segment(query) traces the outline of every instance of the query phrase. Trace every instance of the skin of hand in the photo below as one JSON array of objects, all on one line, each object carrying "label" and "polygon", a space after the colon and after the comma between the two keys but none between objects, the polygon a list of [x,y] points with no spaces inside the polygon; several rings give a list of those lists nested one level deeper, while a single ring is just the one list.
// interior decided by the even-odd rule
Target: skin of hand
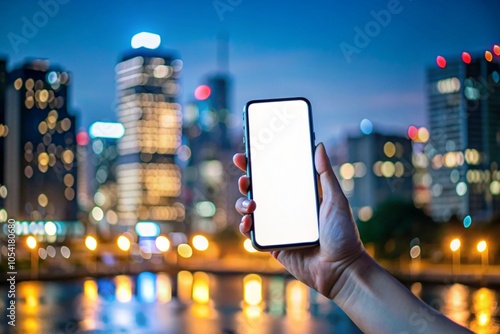
[{"label": "skin of hand", "polygon": [[[320,243],[315,247],[291,250],[273,251],[273,255],[293,276],[332,300],[343,309],[346,313],[364,333],[471,333],[469,330],[455,323],[416,297],[412,293],[371,258],[364,249],[347,200],[332,169],[323,144],[318,144],[315,153],[315,165],[320,181],[321,204],[320,209]],[[236,203],[236,209],[243,215],[240,225],[240,231],[248,238],[252,225],[251,213],[255,211],[257,205],[254,201],[241,197]],[[240,192],[246,196],[251,182],[247,176],[242,176],[238,182]],[[241,170],[246,171],[246,156],[240,153],[234,156],[233,161]]]},{"label": "skin of hand", "polygon": [[[365,252],[347,200],[333,171],[323,144],[319,144],[315,151],[315,162],[316,170],[319,176],[319,184],[321,196],[320,201],[320,241],[318,246],[300,249],[273,251],[272,255],[295,277],[317,291],[331,299],[335,297],[340,287],[336,284],[344,270]],[[240,226],[240,232],[248,237],[252,224],[251,213],[256,209],[257,203],[242,196],[236,203],[236,210],[243,215]],[[246,156],[240,153],[235,155],[233,160],[236,166],[246,172]],[[246,196],[250,183],[248,177],[244,175],[238,181],[239,191]]]}]

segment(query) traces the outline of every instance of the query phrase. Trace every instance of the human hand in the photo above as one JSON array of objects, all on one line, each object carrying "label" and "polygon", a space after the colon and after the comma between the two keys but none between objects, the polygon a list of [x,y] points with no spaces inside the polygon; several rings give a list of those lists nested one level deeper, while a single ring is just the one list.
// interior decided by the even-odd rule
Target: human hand
[{"label": "human hand", "polygon": [[[331,299],[338,293],[346,279],[341,274],[365,252],[347,200],[332,169],[323,144],[319,144],[315,151],[315,166],[320,178],[320,186],[322,193],[320,212],[320,232],[319,245],[309,248],[275,251],[270,252],[294,277]],[[240,225],[240,232],[248,238],[253,222],[250,214],[255,211],[257,204],[252,200],[242,197],[237,201],[235,206],[238,212],[243,215]],[[233,158],[234,164],[246,173],[246,158],[244,154],[238,153]],[[238,180],[239,191],[246,196],[251,180],[245,175]]]}]

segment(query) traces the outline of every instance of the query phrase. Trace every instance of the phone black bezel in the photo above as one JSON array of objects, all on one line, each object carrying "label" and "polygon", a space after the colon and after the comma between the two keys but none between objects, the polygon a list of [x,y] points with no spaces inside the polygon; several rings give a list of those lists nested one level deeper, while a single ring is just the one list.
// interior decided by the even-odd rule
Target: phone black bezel
[{"label": "phone black bezel", "polygon": [[[315,137],[313,125],[312,110],[311,104],[309,100],[303,97],[289,97],[287,98],[278,98],[254,100],[248,101],[245,105],[243,112],[244,136],[244,142],[247,165],[247,176],[251,179],[251,164],[250,141],[249,134],[248,109],[251,104],[275,102],[291,101],[298,100],[304,101],[307,105],[308,109],[309,129],[311,149],[311,156],[313,168],[313,176],[316,198],[316,208],[318,232],[318,239],[312,242],[308,242],[288,244],[280,244],[264,246],[258,244],[255,237],[255,231],[253,223],[250,233],[251,241],[254,248],[260,251],[266,251],[301,248],[312,247],[319,244],[319,204],[318,181],[318,175],[314,164],[315,144]],[[247,197],[249,199],[253,199],[253,194],[250,186]],[[253,221],[254,217],[253,212],[251,215]]]}]

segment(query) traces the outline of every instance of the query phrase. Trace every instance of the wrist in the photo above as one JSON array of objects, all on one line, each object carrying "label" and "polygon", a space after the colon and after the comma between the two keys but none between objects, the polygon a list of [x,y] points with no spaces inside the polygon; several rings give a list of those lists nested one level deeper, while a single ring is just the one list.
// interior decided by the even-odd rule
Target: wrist
[{"label": "wrist", "polygon": [[363,277],[369,276],[369,273],[373,271],[376,265],[376,263],[370,255],[364,250],[363,250],[361,254],[355,258],[352,262],[348,263],[342,268],[338,278],[327,296],[342,308],[343,306],[353,294],[356,289],[356,287],[363,279]]}]

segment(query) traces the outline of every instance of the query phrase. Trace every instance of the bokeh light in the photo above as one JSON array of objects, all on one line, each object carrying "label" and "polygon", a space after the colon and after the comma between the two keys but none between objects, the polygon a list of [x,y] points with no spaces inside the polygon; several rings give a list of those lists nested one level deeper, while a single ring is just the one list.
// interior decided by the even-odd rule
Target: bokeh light
[{"label": "bokeh light", "polygon": [[500,45],[494,45],[493,48],[493,52],[496,56],[500,56]]},{"label": "bokeh light", "polygon": [[184,258],[189,258],[192,256],[193,252],[191,246],[187,244],[183,243],[184,244],[180,244],[177,248],[177,251],[180,256]]},{"label": "bokeh light", "polygon": [[28,236],[27,240],[26,241],[27,245],[30,249],[34,249],[37,245],[37,243],[36,239],[32,236]]},{"label": "bokeh light", "polygon": [[170,242],[166,236],[161,235],[156,238],[155,243],[156,247],[159,251],[164,252],[168,251],[170,247]]},{"label": "bokeh light", "polygon": [[211,94],[211,90],[209,86],[205,85],[199,85],[195,90],[194,94],[196,99],[199,100],[205,100],[209,98]]},{"label": "bokeh light", "polygon": [[483,252],[487,249],[487,244],[485,240],[481,240],[477,245],[477,248],[478,252],[482,253]]},{"label": "bokeh light", "polygon": [[470,227],[472,223],[472,219],[470,215],[468,215],[464,217],[463,221],[463,225],[465,228],[469,228]]},{"label": "bokeh light", "polygon": [[418,136],[418,128],[414,126],[410,126],[408,129],[408,135],[411,140],[417,140]]},{"label": "bokeh light", "polygon": [[199,251],[203,251],[207,250],[209,246],[209,242],[207,238],[205,236],[201,235],[195,235],[192,240],[192,243],[194,248]]},{"label": "bokeh light", "polygon": [[254,253],[258,251],[254,248],[250,239],[245,239],[243,243],[244,248],[247,252],[252,253]]},{"label": "bokeh light", "polygon": [[460,248],[461,244],[460,240],[458,239],[453,239],[450,243],[450,249],[454,252],[458,250]]},{"label": "bokeh light", "polygon": [[373,129],[373,125],[371,121],[367,119],[363,119],[360,123],[360,129],[363,134],[368,135],[372,133]]},{"label": "bokeh light", "polygon": [[462,61],[467,64],[470,64],[472,59],[469,53],[467,52],[463,52],[462,55]]},{"label": "bokeh light", "polygon": [[128,251],[130,249],[131,245],[131,244],[130,240],[126,237],[122,235],[120,236],[119,236],[117,240],[117,244],[120,249],[124,251]]},{"label": "bokeh light", "polygon": [[89,250],[94,251],[97,247],[97,240],[92,236],[87,236],[85,240],[85,245]]},{"label": "bokeh light", "polygon": [[485,51],[485,55],[484,55],[486,60],[489,62],[491,62],[493,60],[493,56],[491,52],[489,51]]},{"label": "bokeh light", "polygon": [[436,58],[436,62],[439,67],[441,68],[445,68],[446,66],[446,59],[442,56],[437,56]]}]

